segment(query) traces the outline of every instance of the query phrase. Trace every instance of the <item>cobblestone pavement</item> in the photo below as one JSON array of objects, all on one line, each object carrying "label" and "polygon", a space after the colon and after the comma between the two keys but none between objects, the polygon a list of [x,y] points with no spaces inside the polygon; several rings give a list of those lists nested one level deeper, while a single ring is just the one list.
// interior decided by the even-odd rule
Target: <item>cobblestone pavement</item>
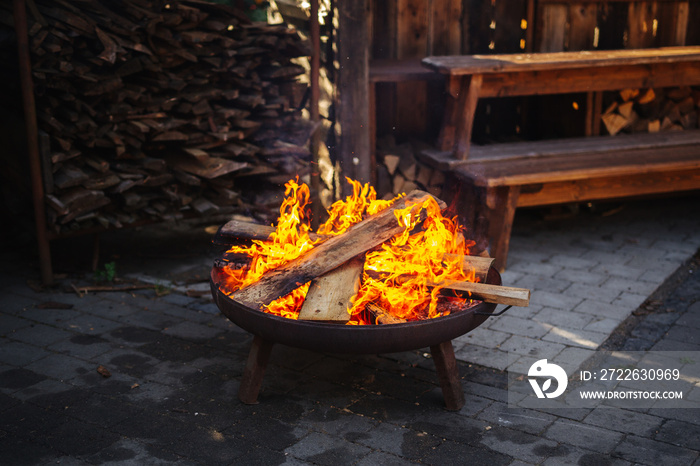
[{"label": "cobblestone pavement", "polygon": [[[691,230],[698,220],[697,198],[633,204],[620,214],[606,216],[582,214],[566,220],[544,221],[526,217],[517,219],[510,268],[504,275],[504,284],[533,288],[533,306],[499,325],[493,317],[481,335],[455,341],[466,402],[460,412],[445,411],[434,367],[427,350],[371,356],[324,354],[275,345],[257,405],[243,405],[236,397],[252,336],[229,323],[209,300],[174,292],[158,297],[153,290],[90,293],[81,298],[67,289],[74,276],[69,274],[55,289],[35,290],[36,273],[22,249],[3,252],[0,268],[0,465],[87,464],[359,464],[607,465],[700,465],[700,387],[696,386],[685,409],[647,408],[631,405],[624,408],[530,409],[508,407],[507,375],[503,368],[487,367],[470,360],[470,345],[516,354],[534,341],[537,352],[521,355],[563,361],[568,354],[579,365],[578,351],[594,351],[557,340],[551,330],[528,330],[533,322],[604,334],[594,345],[618,350],[700,351],[700,256]],[[205,273],[212,258],[185,254],[160,240],[151,245],[134,233],[129,245],[151,253],[136,257],[105,247],[105,255],[117,261],[118,273],[143,273],[164,279],[158,291],[189,276]],[[626,290],[614,295],[593,278],[603,266],[599,257],[612,249],[626,251],[627,261],[606,263]],[[539,243],[552,253],[532,271],[524,265]],[[589,299],[606,303],[595,313],[575,309]],[[573,309],[556,305],[557,300],[578,300]],[[627,267],[639,270],[634,278],[621,277]],[[641,231],[658,231],[651,243]],[[626,301],[625,311],[617,311],[616,301]],[[195,240],[188,241],[187,251],[196,249]]]}]

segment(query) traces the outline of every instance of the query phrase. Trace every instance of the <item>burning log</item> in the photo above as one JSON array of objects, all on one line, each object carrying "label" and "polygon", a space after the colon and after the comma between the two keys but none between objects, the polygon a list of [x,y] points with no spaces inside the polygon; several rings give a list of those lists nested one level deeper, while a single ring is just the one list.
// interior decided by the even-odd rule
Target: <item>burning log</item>
[{"label": "burning log", "polygon": [[[349,260],[381,244],[405,229],[396,219],[395,211],[421,203],[432,195],[421,191],[413,191],[387,208],[352,226],[344,234],[329,238],[296,259],[267,273],[258,281],[235,292],[233,298],[242,304],[255,309],[268,305],[274,300],[289,293],[299,286],[330,271]],[[446,207],[445,202],[437,201],[442,210]]]},{"label": "burning log", "polygon": [[[430,287],[441,287],[442,289],[460,292],[466,292],[470,294],[470,298],[476,299],[491,303],[524,307],[529,306],[530,290],[521,288],[509,287],[498,285],[491,285],[483,283],[449,281],[435,282],[429,281],[425,284]],[[402,283],[408,282],[416,276],[405,274],[396,278],[397,282]],[[373,276],[379,276],[383,274],[374,272],[369,273]]]},{"label": "burning log", "polygon": [[[484,281],[495,258],[478,256],[464,256],[463,261],[462,268],[464,272],[469,273],[470,271],[474,271],[475,277]],[[455,254],[445,254],[443,257],[443,265],[446,258],[454,258]]]},{"label": "burning log", "polygon": [[374,303],[370,303],[365,307],[372,317],[375,323],[380,325],[401,323],[405,323],[406,320],[392,315],[378,305]]},{"label": "burning log", "polygon": [[483,283],[465,282],[451,282],[450,281],[437,283],[428,282],[428,286],[439,286],[446,290],[462,291],[470,293],[472,297],[487,302],[492,303],[525,307],[529,306],[530,290],[526,289],[502,286],[491,285]]},{"label": "burning log", "polygon": [[309,320],[342,323],[347,323],[350,319],[349,306],[351,299],[357,292],[360,286],[360,280],[364,263],[363,258],[355,258],[312,281],[299,314],[299,320]]},{"label": "burning log", "polygon": [[[466,255],[463,256],[462,269],[465,273],[474,273],[476,279],[484,280],[495,258],[476,256],[470,256]],[[444,254],[443,256],[442,265],[444,266],[447,260],[455,260],[457,256],[456,254]],[[389,271],[380,269],[373,272],[378,273],[384,273]]]}]

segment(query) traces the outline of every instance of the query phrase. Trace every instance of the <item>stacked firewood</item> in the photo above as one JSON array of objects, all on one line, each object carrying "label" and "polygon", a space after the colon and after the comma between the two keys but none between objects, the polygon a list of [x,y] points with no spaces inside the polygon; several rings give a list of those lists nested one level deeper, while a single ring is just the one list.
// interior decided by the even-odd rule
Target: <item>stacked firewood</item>
[{"label": "stacked firewood", "polygon": [[629,133],[679,131],[698,128],[698,114],[700,107],[700,90],[687,87],[664,89],[626,89],[619,92],[603,113],[601,118],[608,133],[614,135],[620,132]]},{"label": "stacked firewood", "polygon": [[430,148],[429,144],[416,140],[410,141],[397,144],[392,136],[384,136],[377,141],[377,191],[379,196],[385,198],[391,198],[401,193],[407,193],[417,189],[425,190],[437,197],[441,197],[445,178],[442,171],[434,169],[418,160],[416,156],[420,151]]},{"label": "stacked firewood", "polygon": [[[217,212],[231,212],[246,206],[242,196],[246,180],[260,178],[285,180],[308,170],[309,151],[304,147],[310,130],[297,109],[306,87],[296,79],[305,70],[292,59],[308,54],[307,46],[295,31],[281,25],[251,23],[240,10],[202,0],[123,0],[117,3],[104,0],[28,0],[30,47],[50,226],[58,233],[97,226],[118,227],[145,219],[173,219],[192,213],[208,215]],[[0,6],[1,24],[12,25],[11,6]]]}]

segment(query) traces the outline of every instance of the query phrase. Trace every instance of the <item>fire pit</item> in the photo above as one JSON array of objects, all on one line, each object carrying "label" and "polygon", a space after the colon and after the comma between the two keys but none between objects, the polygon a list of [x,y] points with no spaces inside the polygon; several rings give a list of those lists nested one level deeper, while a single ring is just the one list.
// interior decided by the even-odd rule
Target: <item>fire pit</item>
[{"label": "fire pit", "polygon": [[[239,391],[239,398],[246,403],[255,403],[273,344],[278,343],[313,351],[347,353],[390,353],[430,347],[448,409],[459,410],[464,400],[451,340],[472,330],[493,314],[496,304],[527,305],[530,290],[502,287],[500,274],[490,266],[493,259],[469,255],[469,247],[475,243],[466,240],[456,219],[444,217],[445,203],[427,193],[417,190],[389,201],[378,201],[373,189],[353,181],[354,193],[345,200],[336,202],[328,212],[328,220],[312,234],[305,209],[309,198],[308,188],[291,180],[287,185],[277,226],[262,233],[248,246],[234,244],[216,261],[211,274],[212,295],[219,308],[231,321],[255,335]],[[233,228],[233,237],[250,235],[252,226]],[[229,261],[233,254],[249,258],[247,263],[237,265]]]},{"label": "fire pit", "polygon": [[[320,322],[294,320],[265,313],[241,304],[222,292],[219,274],[213,269],[211,279],[212,294],[218,307],[227,318],[240,327],[254,335],[253,341],[239,390],[239,399],[248,404],[256,403],[272,347],[276,343],[313,351],[339,353],[372,354],[399,352],[430,347],[447,410],[460,410],[464,404],[464,398],[451,340],[478,327],[494,312],[496,304],[482,302],[471,308],[435,319],[386,325],[349,326]],[[493,285],[501,285],[501,277],[495,269],[490,268],[486,282]]]}]

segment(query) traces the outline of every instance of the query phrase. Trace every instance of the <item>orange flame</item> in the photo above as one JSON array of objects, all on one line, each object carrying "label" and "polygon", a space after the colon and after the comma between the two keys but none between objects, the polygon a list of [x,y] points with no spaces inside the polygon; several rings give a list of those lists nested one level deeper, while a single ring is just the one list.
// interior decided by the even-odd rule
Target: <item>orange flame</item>
[{"label": "orange flame", "polygon": [[[438,310],[441,286],[433,286],[445,280],[475,281],[474,271],[463,271],[463,257],[474,243],[466,241],[456,220],[443,217],[435,198],[427,197],[425,201],[395,211],[397,220],[404,230],[379,248],[366,254],[361,287],[352,301],[350,325],[370,323],[363,311],[368,303],[373,302],[395,317],[406,320],[426,319],[448,314],[449,310]],[[250,265],[241,269],[222,268],[225,284],[221,289],[228,294],[258,281],[266,272],[301,256],[320,241],[309,238],[310,220],[305,208],[309,205],[309,188],[291,179],[285,186],[285,198],[281,206],[276,229],[266,241],[254,241],[249,247],[233,246],[227,252],[247,254],[251,259]],[[353,194],[333,204],[328,212],[329,219],[318,228],[317,234],[329,236],[342,234],[351,226],[391,205],[398,198],[388,201],[376,199],[376,192],[370,185],[347,179],[353,188]],[[269,313],[293,319],[297,318],[309,287],[308,283],[298,287],[291,293],[274,301],[264,310]],[[421,230],[414,231],[424,218]]]},{"label": "orange flame", "polygon": [[368,183],[362,186],[360,182],[345,178],[353,186],[353,195],[347,196],[344,201],[340,200],[331,205],[328,211],[329,217],[325,223],[319,226],[317,233],[323,235],[338,235],[343,233],[351,226],[362,221],[364,215],[372,215],[388,207],[396,198],[390,201],[376,199],[376,192]]},{"label": "orange flame", "polygon": [[[437,317],[450,311],[438,311],[437,307],[442,287],[431,285],[447,281],[475,281],[474,270],[463,270],[463,260],[473,242],[466,242],[456,219],[444,218],[434,198],[430,197],[419,205],[410,206],[396,212],[397,221],[405,227],[403,232],[395,237],[388,243],[384,243],[380,249],[366,254],[362,284],[350,311],[353,316],[359,315],[368,303],[373,302],[394,316],[407,320],[414,320]],[[421,220],[423,210],[427,215],[421,231],[411,233]]]},{"label": "orange flame", "polygon": [[[223,268],[225,285],[224,290],[227,295],[239,289],[256,282],[268,271],[295,259],[313,247],[319,240],[313,240],[309,237],[310,219],[306,211],[310,195],[308,186],[304,184],[298,185],[298,179],[288,181],[285,185],[285,198],[281,206],[276,229],[269,237],[267,241],[253,241],[253,245],[248,247],[233,246],[227,252],[248,255],[251,259],[250,265],[240,269]],[[330,207],[328,220],[318,228],[318,234],[330,236],[341,234],[354,224],[362,220],[364,215],[376,213],[390,205],[392,201],[377,200],[375,189],[367,184],[362,186],[360,182],[346,179],[353,187],[353,194],[344,201],[337,201]],[[272,302],[264,311],[287,318],[296,319],[309,287],[308,283],[297,288],[291,293]]]},{"label": "orange flame", "polygon": [[[316,242],[309,238],[310,225],[305,209],[309,202],[310,195],[308,186],[304,184],[300,185],[295,181],[291,180],[285,184],[285,198],[281,206],[276,229],[269,237],[267,241],[254,240],[251,246],[233,246],[227,252],[247,254],[252,260],[249,266],[239,269],[224,268],[226,293],[229,294],[248,285],[256,282],[268,271],[278,267],[298,257],[313,247]],[[290,295],[280,298],[269,305],[267,311],[273,314],[291,318],[298,317],[299,307],[306,295],[308,285],[295,289]]]}]

